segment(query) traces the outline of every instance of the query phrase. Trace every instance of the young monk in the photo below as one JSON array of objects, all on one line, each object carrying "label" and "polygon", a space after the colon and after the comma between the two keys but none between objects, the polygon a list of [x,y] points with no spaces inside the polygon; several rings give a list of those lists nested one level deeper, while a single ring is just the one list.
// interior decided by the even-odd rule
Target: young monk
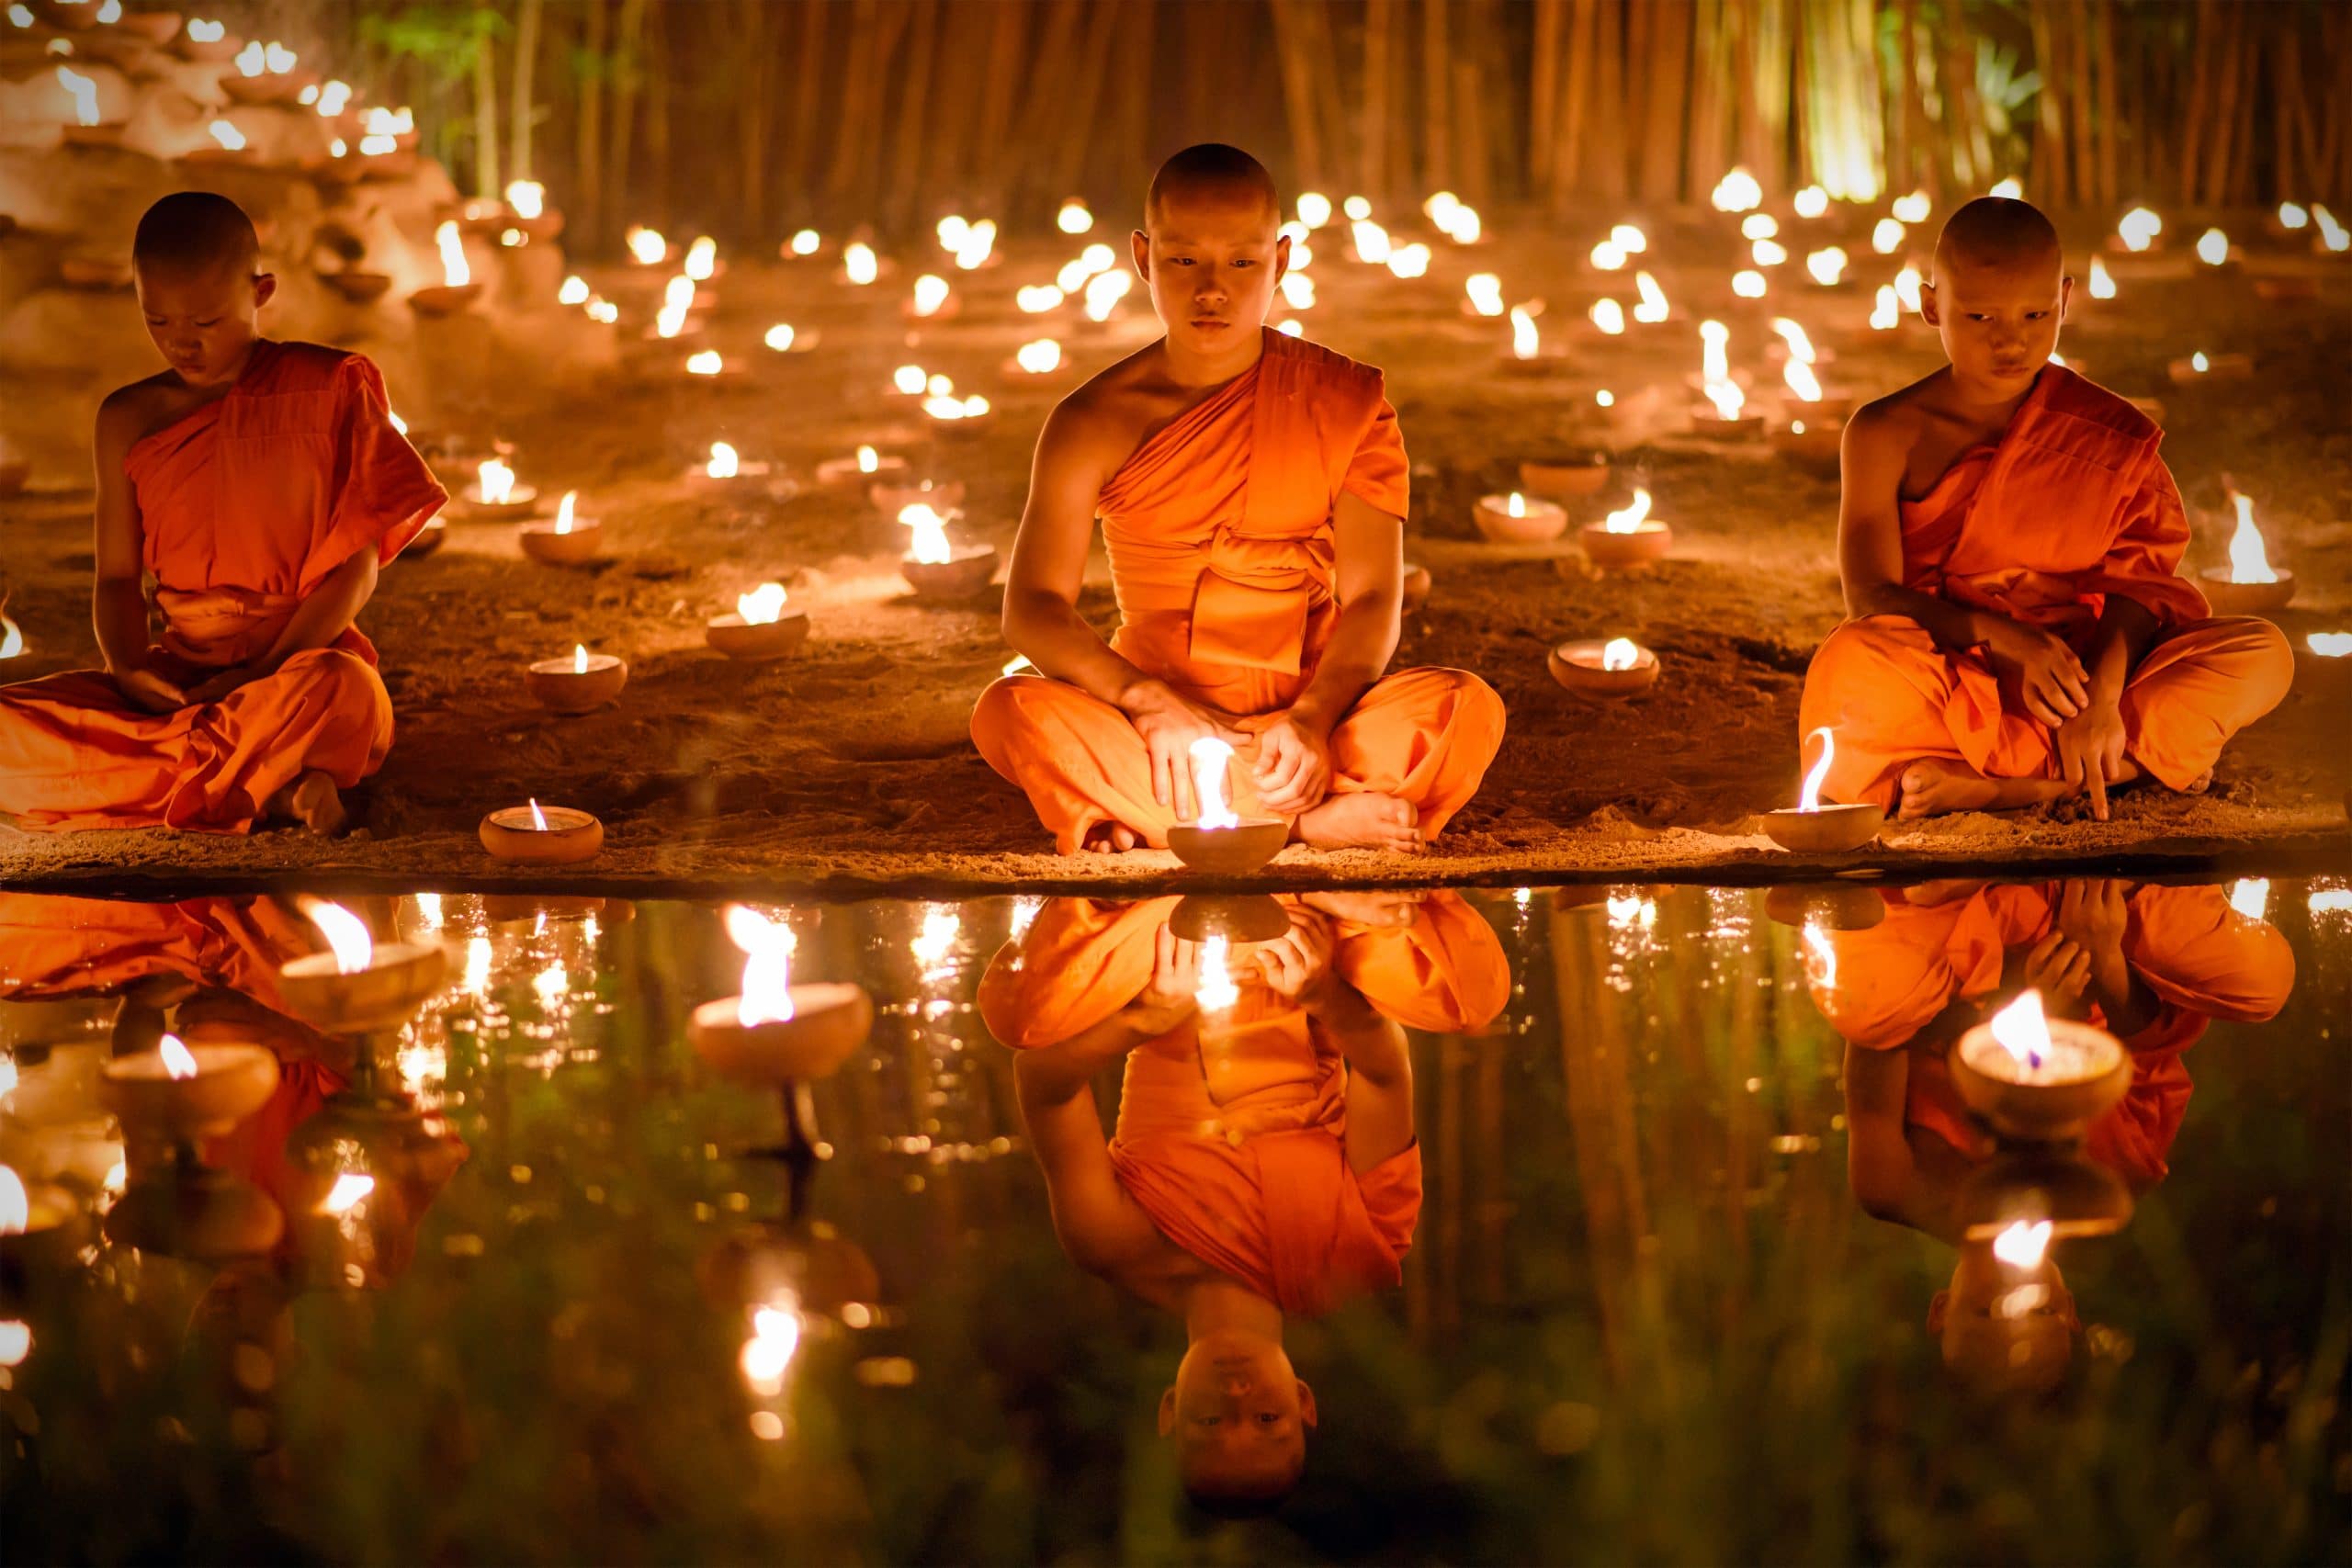
[{"label": "young monk", "polygon": [[[1327,893],[1285,901],[1291,928],[1269,942],[1232,944],[1223,964],[1230,989],[1216,990],[1201,946],[1173,934],[1174,897],[1131,905],[1055,899],[989,965],[978,1001],[992,1033],[1017,1051],[1016,1082],[1024,1124],[1046,1178],[1057,1236],[1078,1265],[1183,1318],[1188,1348],[1159,1409],[1159,1431],[1176,1444],[1184,1489],[1199,1506],[1222,1514],[1264,1511],[1296,1486],[1317,1407],[1283,1346],[1287,1316],[1327,1313],[1347,1299],[1398,1285],[1421,1201],[1410,1066],[1399,1024],[1442,1032],[1482,1028],[1509,999],[1509,965],[1491,930],[1456,894],[1422,898]],[[1125,1059],[1114,1134],[1106,1141],[1091,1084],[1100,1068]]]},{"label": "young monk", "polygon": [[1940,333],[1949,366],[1855,413],[1844,437],[1839,553],[1849,619],[1815,653],[1802,701],[1800,734],[1832,728],[1836,743],[1825,798],[1880,803],[1908,820],[1956,810],[2019,807],[2086,793],[2094,817],[2107,820],[2111,788],[2145,776],[2176,792],[2203,790],[2225,742],[2280,702],[2292,677],[2292,654],[2279,629],[2261,618],[2211,618],[2199,591],[2177,572],[2189,535],[2178,491],[2157,453],[2161,430],[2124,400],[2050,361],[2071,294],[2056,232],[2040,210],[2020,200],[1984,197],[1960,207],[1943,229],[1920,309]]},{"label": "young monk", "polygon": [[[353,623],[388,563],[447,500],[423,460],[391,425],[380,374],[365,356],[260,336],[257,317],[275,291],[246,214],[222,197],[188,191],[162,198],[141,218],[133,245],[138,293],[149,333],[170,368],[110,394],[96,417],[95,630],[106,667],[0,686],[0,811],[28,829],[168,828],[242,833],[261,818],[289,819],[331,835],[347,822],[341,793],[379,768],[392,739],[392,712],[372,647]],[[151,645],[141,572],[153,573],[163,637]]]},{"label": "young monk", "polygon": [[[1228,145],[1202,144],[1175,154],[1156,175],[1131,251],[1166,335],[1096,376],[1056,407],[1040,437],[1004,603],[1005,637],[1041,673],[1003,679],[983,694],[973,720],[974,741],[991,766],[1023,789],[1061,852],[1164,847],[1166,829],[1198,814],[1187,750],[1196,739],[1220,737],[1254,761],[1237,784],[1310,845],[1419,851],[1474,794],[1504,731],[1500,699],[1474,674],[1436,668],[1382,674],[1397,644],[1408,464],[1379,371],[1263,326],[1289,256],[1272,177],[1253,157]],[[1093,520],[1102,517],[1121,622],[1106,645],[1076,609]]]}]

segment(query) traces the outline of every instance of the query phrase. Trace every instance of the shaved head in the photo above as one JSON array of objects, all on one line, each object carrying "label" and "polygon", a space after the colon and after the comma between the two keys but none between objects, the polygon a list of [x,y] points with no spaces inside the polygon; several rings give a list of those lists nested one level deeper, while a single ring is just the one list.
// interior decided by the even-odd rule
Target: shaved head
[{"label": "shaved head", "polygon": [[2063,249],[2053,224],[2038,208],[2021,199],[1986,196],[1969,200],[1953,212],[1944,225],[1935,251],[1934,276],[1939,281],[1954,271],[1974,269],[2025,273],[2047,273],[2052,279],[2063,272]]},{"label": "shaved head", "polygon": [[259,271],[259,246],[254,224],[241,208],[226,197],[207,192],[187,191],[166,196],[153,205],[141,218],[134,237],[133,262],[138,269],[182,276],[222,271],[250,277]]},{"label": "shaved head", "polygon": [[1192,145],[1170,157],[1156,173],[1147,196],[1146,229],[1158,229],[1170,208],[1195,203],[1221,207],[1262,205],[1269,225],[1279,222],[1279,195],[1271,175],[1256,158],[1238,147],[1215,142]]}]

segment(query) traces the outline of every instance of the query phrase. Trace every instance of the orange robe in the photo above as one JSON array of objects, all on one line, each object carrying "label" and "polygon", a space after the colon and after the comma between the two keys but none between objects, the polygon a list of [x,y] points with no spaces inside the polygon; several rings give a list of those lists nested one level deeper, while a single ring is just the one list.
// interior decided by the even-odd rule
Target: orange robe
[{"label": "orange robe", "polygon": [[[1267,329],[1259,364],[1144,441],[1104,487],[1097,502],[1122,620],[1110,644],[1125,660],[1193,700],[1240,716],[1244,730],[1259,729],[1304,694],[1336,623],[1333,507],[1343,492],[1398,518],[1408,510],[1408,462],[1379,370]],[[1062,853],[1075,852],[1097,824],[1120,822],[1159,848],[1177,818],[1154,799],[1147,749],[1129,719],[1114,706],[1064,682],[1025,674],[1000,680],[982,694],[972,720],[974,742],[993,768],[1023,789]],[[1503,736],[1503,704],[1486,682],[1465,671],[1425,667],[1392,672],[1370,687],[1331,734],[1332,791],[1390,793],[1414,805],[1424,831],[1434,835],[1474,794]]]},{"label": "orange robe", "polygon": [[[424,461],[391,425],[380,374],[366,357],[306,344],[261,342],[232,391],[140,440],[125,457],[164,629],[152,666],[177,685],[195,685],[223,667],[265,655],[303,598],[362,547],[389,563],[447,499]],[[347,789],[379,767],[392,742],[393,713],[368,640],[353,626],[327,648],[303,651],[220,701],[158,716],[126,703],[103,671],[68,672],[0,687],[0,811],[28,829],[164,828],[245,832],[269,797],[313,769]]]},{"label": "orange robe", "polygon": [[[2046,367],[1998,441],[1962,453],[1923,498],[1900,502],[1905,586],[2052,631],[2086,656],[2108,595],[2133,599],[2156,617],[2160,638],[2131,674],[2120,704],[2130,758],[2166,787],[2184,789],[2211,769],[2231,737],[2277,706],[2293,677],[2293,654],[2279,628],[2258,617],[2211,618],[2201,592],[2177,571],[2190,534],[2175,483],[2157,454],[2162,431],[2124,400],[2062,367]],[[2004,709],[1993,668],[1981,649],[1947,653],[1909,616],[1875,615],[1848,622],[1832,633],[1812,660],[1801,705],[1800,735],[1833,727],[1837,752],[1824,784],[1824,798],[1894,806],[1901,766],[1926,758],[1963,762],[1986,778],[2056,778],[2059,770],[2050,729],[2026,714]]]},{"label": "orange robe", "polygon": [[[1196,1017],[1128,1054],[1110,1157],[1121,1183],[1170,1243],[1292,1313],[1323,1314],[1351,1296],[1397,1285],[1418,1218],[1422,1178],[1418,1144],[1360,1173],[1345,1158],[1347,1064],[1302,1008],[1254,980],[1243,949],[1229,958],[1240,999],[1210,1018]],[[996,1038],[1017,1049],[1049,1045],[1100,1022],[1140,995],[1152,975],[1155,940],[1177,899],[1123,905],[1058,898],[1043,908],[1023,938],[1000,953],[980,984],[978,1005]],[[1455,894],[1433,894],[1411,928],[1337,928],[1333,967],[1381,1012],[1410,1027],[1453,1032],[1483,1027],[1509,999],[1509,964],[1489,926]]]},{"label": "orange robe", "polygon": [[[2292,950],[2276,928],[2235,913],[2222,887],[2149,885],[2131,894],[2122,952],[2134,975],[2155,994],[2159,1006],[2148,1025],[2123,1040],[2134,1074],[2125,1098],[2090,1130],[2086,1151],[2140,1189],[2161,1180],[2193,1087],[2182,1057],[2215,1017],[2256,1022],[2276,1016],[2293,987]],[[1954,999],[1984,1000],[1999,991],[2007,954],[2035,945],[2053,929],[2061,884],[1989,886],[1940,905],[1914,905],[1890,894],[1887,919],[1874,929],[1830,934],[1834,976],[1815,969],[1811,992],[1822,1015],[1851,1045],[1871,1050],[1905,1048]],[[1945,1055],[1953,1041],[1919,1042],[1907,1076],[1905,1120],[1964,1151],[1975,1145],[1973,1124],[1951,1081]],[[2089,1021],[2106,1026],[2095,1005]]]}]

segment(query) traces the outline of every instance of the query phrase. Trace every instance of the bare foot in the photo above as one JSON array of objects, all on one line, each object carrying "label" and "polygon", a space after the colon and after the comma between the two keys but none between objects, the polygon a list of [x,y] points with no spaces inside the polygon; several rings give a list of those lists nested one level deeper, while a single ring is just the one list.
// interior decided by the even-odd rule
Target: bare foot
[{"label": "bare foot", "polygon": [[2178,793],[2185,795],[2201,795],[2209,790],[2213,781],[2213,771],[2209,768],[2185,785]]},{"label": "bare foot", "polygon": [[1081,846],[1085,851],[1111,853],[1123,852],[1136,849],[1142,841],[1138,835],[1122,824],[1112,822],[1097,823],[1086,836]]},{"label": "bare foot", "polygon": [[342,832],[348,824],[348,815],[332,776],[320,769],[304,773],[294,784],[269,798],[265,807],[266,816],[294,820],[321,836],[333,837]]},{"label": "bare foot", "polygon": [[1900,820],[1915,820],[1955,811],[2012,809],[2043,804],[2068,792],[2069,786],[2061,780],[2028,779],[1988,779],[1962,763],[1940,759],[1922,759],[1906,765],[1900,775],[1897,816]]},{"label": "bare foot", "polygon": [[1395,796],[1374,792],[1352,792],[1329,795],[1323,803],[1297,818],[1292,831],[1298,841],[1323,848],[1372,848],[1408,853],[1420,853],[1426,847],[1414,807]]}]

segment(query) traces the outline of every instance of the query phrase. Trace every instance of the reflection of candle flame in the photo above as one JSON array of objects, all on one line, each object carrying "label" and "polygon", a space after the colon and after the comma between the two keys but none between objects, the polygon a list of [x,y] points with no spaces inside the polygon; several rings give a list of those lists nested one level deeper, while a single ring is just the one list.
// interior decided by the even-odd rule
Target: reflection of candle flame
[{"label": "reflection of candle flame", "polygon": [[1199,808],[1195,825],[1204,829],[1229,829],[1238,826],[1239,819],[1227,805],[1225,788],[1227,765],[1234,752],[1230,745],[1217,737],[1202,737],[1190,744],[1189,756]]},{"label": "reflection of candle flame", "polygon": [[1996,1237],[1992,1245],[1993,1255],[2003,1263],[2020,1269],[2035,1268],[2043,1261],[2053,1232],[2053,1222],[2045,1219],[2032,1222],[2022,1220],[2013,1222]]},{"label": "reflection of candle flame", "polygon": [[738,1023],[747,1028],[768,1022],[785,1022],[794,1018],[795,1007],[790,992],[790,958],[797,946],[797,937],[786,923],[772,920],[742,905],[729,906],[725,917],[729,937],[746,956],[737,1010]]},{"label": "reflection of candle flame", "polygon": [[445,275],[445,286],[451,288],[464,287],[470,282],[470,272],[457,223],[452,220],[441,222],[435,232],[435,241]]},{"label": "reflection of candle flame", "polygon": [[2266,914],[2270,884],[2267,878],[2242,878],[2233,883],[2229,895],[2229,902],[2234,912],[2249,919],[2262,919]]},{"label": "reflection of candle flame", "polygon": [[1785,363],[1783,374],[1786,384],[1799,400],[1807,403],[1818,401],[1822,395],[1822,389],[1810,364],[1792,356]]},{"label": "reflection of candle flame", "polygon": [[739,455],[730,444],[722,441],[712,443],[709,458],[706,465],[706,474],[712,479],[730,479],[738,476],[740,469]]},{"label": "reflection of candle flame", "polygon": [[796,1302],[786,1292],[786,1306],[759,1306],[752,1314],[752,1334],[744,1343],[739,1357],[740,1369],[752,1392],[763,1398],[772,1398],[780,1393],[801,1337],[801,1327]]},{"label": "reflection of candle flame", "polygon": [[1199,957],[1199,976],[1194,993],[1195,1005],[1204,1011],[1215,1012],[1232,1007],[1239,998],[1238,989],[1230,974],[1228,964],[1228,941],[1223,934],[1212,934],[1202,942]]},{"label": "reflection of candle flame", "polygon": [[739,595],[736,603],[738,615],[748,625],[771,625],[778,620],[787,598],[786,591],[780,582],[769,581],[761,584],[752,592]]},{"label": "reflection of candle flame", "polygon": [[2251,498],[2240,492],[2232,495],[2237,516],[2237,523],[2228,546],[2231,564],[2229,581],[2238,583],[2273,583],[2278,579],[2268,562],[2262,535],[2254,521]]},{"label": "reflection of candle flame", "polygon": [[1603,518],[1603,531],[1611,534],[1632,534],[1637,532],[1642,522],[1649,516],[1653,499],[1647,489],[1636,486],[1632,502],[1625,507],[1609,513]]},{"label": "reflection of candle flame", "polygon": [[1522,360],[1534,358],[1538,354],[1540,344],[1538,330],[1532,315],[1523,307],[1513,306],[1510,311],[1512,332],[1512,351],[1515,357]]},{"label": "reflection of candle flame", "polygon": [[339,1215],[349,1213],[372,1193],[376,1184],[373,1176],[354,1172],[339,1173],[331,1189],[318,1205],[318,1212],[323,1214]]},{"label": "reflection of candle flame", "polygon": [[1820,810],[1819,794],[1834,756],[1834,734],[1831,728],[1826,727],[1813,731],[1823,742],[1822,754],[1815,765],[1805,775],[1801,787],[1799,811],[1811,812]]},{"label": "reflection of candle flame", "polygon": [[910,953],[921,966],[923,980],[940,979],[946,974],[946,963],[960,931],[960,917],[951,906],[926,909],[921,932],[910,942]]},{"label": "reflection of candle flame", "polygon": [[1639,649],[1630,638],[1617,637],[1609,640],[1603,647],[1601,667],[1606,671],[1631,671],[1639,663]]},{"label": "reflection of candle flame", "polygon": [[196,1077],[199,1069],[194,1055],[175,1034],[164,1033],[159,1042],[158,1053],[169,1078],[182,1080]]},{"label": "reflection of candle flame", "polygon": [[2037,1070],[2052,1051],[2052,1041],[2039,991],[2029,987],[2016,1000],[1994,1015],[1989,1023],[1994,1040],[2008,1053],[2021,1070]]},{"label": "reflection of candle flame", "polygon": [[334,955],[338,974],[356,974],[368,968],[372,956],[373,940],[366,922],[338,904],[323,900],[307,899],[300,904],[305,915],[325,938]]}]

